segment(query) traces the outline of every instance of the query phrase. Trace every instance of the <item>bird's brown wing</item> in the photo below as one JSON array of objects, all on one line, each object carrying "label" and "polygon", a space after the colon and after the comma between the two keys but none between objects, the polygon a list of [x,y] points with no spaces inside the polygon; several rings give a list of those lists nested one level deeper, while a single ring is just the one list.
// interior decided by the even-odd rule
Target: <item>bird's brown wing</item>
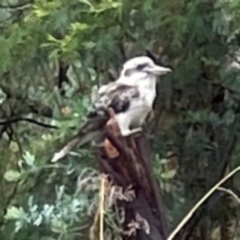
[{"label": "bird's brown wing", "polygon": [[121,112],[125,112],[129,109],[130,105],[132,99],[139,97],[139,93],[137,87],[115,82],[108,85],[104,86],[104,90],[99,93],[94,102],[90,111],[87,116],[87,119],[78,132],[60,151],[55,154],[51,161],[55,162],[62,158],[67,154],[77,145],[81,146],[94,139],[100,139],[104,134],[104,128],[106,124],[110,117],[109,114],[109,107],[113,110],[116,115]]}]

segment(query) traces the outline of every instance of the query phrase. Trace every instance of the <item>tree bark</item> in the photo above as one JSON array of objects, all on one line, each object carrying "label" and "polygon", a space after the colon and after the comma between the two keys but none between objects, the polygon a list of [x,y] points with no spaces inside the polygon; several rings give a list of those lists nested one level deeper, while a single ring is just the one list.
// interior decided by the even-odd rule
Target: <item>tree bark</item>
[{"label": "tree bark", "polygon": [[147,139],[144,135],[132,136],[125,138],[121,138],[116,122],[112,121],[107,127],[107,137],[103,147],[98,150],[98,160],[100,171],[110,176],[113,180],[114,184],[123,188],[126,188],[130,185],[132,185],[136,195],[135,199],[131,202],[119,201],[118,205],[125,210],[125,221],[122,227],[124,229],[135,217],[137,213],[148,222],[149,230],[148,234],[144,229],[138,230],[135,236],[123,236],[123,240],[163,240],[167,239],[167,222],[163,204],[160,195],[160,191],[156,179],[153,177],[151,163],[151,153]]}]

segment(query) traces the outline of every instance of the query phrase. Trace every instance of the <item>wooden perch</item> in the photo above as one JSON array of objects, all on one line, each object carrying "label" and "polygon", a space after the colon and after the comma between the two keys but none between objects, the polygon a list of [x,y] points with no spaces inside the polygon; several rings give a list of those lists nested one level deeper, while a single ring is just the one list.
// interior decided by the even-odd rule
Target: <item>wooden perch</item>
[{"label": "wooden perch", "polygon": [[163,240],[167,239],[167,224],[165,216],[164,209],[160,196],[160,190],[155,179],[154,179],[151,168],[151,161],[150,163],[151,156],[147,140],[143,135],[124,138],[121,135],[113,113],[111,112],[111,118],[106,127],[106,133],[107,131],[106,139],[102,148],[98,150],[98,160],[100,171],[110,176],[113,180],[114,184],[125,189],[131,185],[135,192],[136,196],[132,202],[120,201],[118,202],[118,206],[125,209],[125,221],[122,227],[126,232],[129,227],[134,225],[134,219],[138,218],[138,222],[143,222],[139,226],[145,224],[145,228],[142,227],[136,231],[136,235],[124,235],[123,240],[151,240]]}]

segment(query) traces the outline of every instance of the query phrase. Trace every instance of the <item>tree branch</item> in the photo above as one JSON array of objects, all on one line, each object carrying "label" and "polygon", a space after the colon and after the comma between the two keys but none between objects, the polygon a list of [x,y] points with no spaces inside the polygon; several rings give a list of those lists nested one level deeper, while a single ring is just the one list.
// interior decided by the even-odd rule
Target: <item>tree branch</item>
[{"label": "tree branch", "polygon": [[53,125],[48,124],[41,122],[38,121],[34,119],[28,118],[22,118],[18,117],[20,118],[16,118],[6,119],[0,120],[0,125],[3,125],[13,123],[20,121],[24,121],[32,123],[40,126],[46,128],[58,129],[58,127]]}]

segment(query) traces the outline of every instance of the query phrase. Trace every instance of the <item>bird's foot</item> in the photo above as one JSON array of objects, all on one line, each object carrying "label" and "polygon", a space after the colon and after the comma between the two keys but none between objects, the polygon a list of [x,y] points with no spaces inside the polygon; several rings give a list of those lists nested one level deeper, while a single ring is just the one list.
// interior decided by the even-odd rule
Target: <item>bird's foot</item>
[{"label": "bird's foot", "polygon": [[132,135],[137,134],[142,132],[142,128],[137,128],[130,130],[126,130],[122,131],[122,136],[125,137]]}]

